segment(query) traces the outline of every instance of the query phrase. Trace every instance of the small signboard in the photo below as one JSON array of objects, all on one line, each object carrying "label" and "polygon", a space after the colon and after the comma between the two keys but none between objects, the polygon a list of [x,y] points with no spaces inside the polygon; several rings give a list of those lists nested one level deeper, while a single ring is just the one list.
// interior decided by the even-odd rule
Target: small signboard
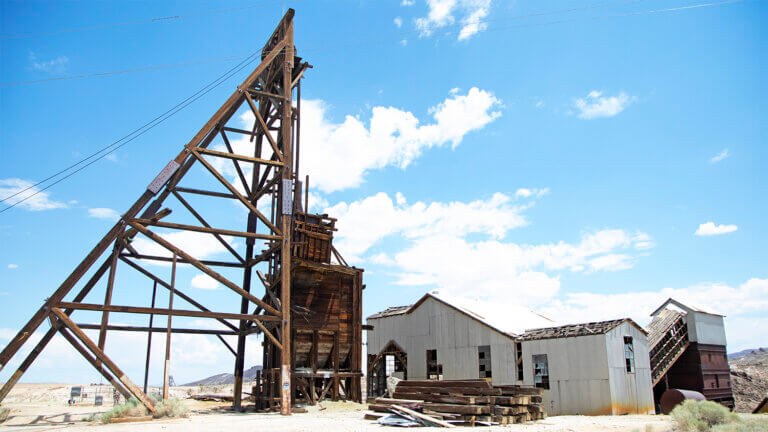
[{"label": "small signboard", "polygon": [[95,397],[94,404],[95,406],[99,406],[103,405],[103,396],[101,395],[96,395]]}]

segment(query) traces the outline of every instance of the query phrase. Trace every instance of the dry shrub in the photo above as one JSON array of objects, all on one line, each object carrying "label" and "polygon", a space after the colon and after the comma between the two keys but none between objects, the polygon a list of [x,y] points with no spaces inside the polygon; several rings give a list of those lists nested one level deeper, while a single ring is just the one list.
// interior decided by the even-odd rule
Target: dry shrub
[{"label": "dry shrub", "polygon": [[[108,423],[112,418],[133,417],[140,417],[149,415],[147,409],[136,398],[132,398],[125,403],[115,406],[110,410],[100,415],[99,418],[102,423]],[[173,417],[186,417],[188,414],[188,410],[178,398],[170,398],[166,401],[163,401],[161,396],[157,395],[150,396],[154,404],[155,408],[154,418]]]},{"label": "dry shrub", "polygon": [[708,432],[713,430],[713,427],[720,425],[727,425],[739,422],[738,416],[725,407],[715,402],[709,401],[684,400],[681,404],[674,408],[670,415],[676,423],[678,428],[682,432]]},{"label": "dry shrub", "polygon": [[768,416],[758,415],[747,415],[738,417],[738,421],[732,423],[717,425],[712,428],[712,432],[763,432],[768,431]]},{"label": "dry shrub", "polygon": [[147,412],[145,407],[139,403],[138,399],[132,398],[124,403],[115,406],[110,410],[100,415],[99,420],[103,423],[109,423],[111,419],[115,418],[130,417],[138,417],[145,416]]},{"label": "dry shrub", "polygon": [[155,409],[154,418],[171,417],[188,417],[188,408],[184,406],[182,401],[176,398],[170,398],[166,401],[161,400],[163,399],[155,400]]}]

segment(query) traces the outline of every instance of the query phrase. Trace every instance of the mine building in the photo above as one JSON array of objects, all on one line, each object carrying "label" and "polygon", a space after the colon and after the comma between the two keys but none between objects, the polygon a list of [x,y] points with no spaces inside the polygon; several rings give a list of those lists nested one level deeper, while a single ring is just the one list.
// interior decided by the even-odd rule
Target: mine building
[{"label": "mine building", "polygon": [[480,302],[451,297],[434,291],[425,295],[413,305],[390,308],[367,318],[368,374],[368,397],[382,395],[386,390],[386,377],[391,376],[409,380],[487,379],[494,385],[519,385],[543,388],[543,407],[549,415],[568,414],[600,415],[606,414],[650,413],[654,412],[647,335],[645,330],[630,319],[560,326],[550,319],[522,307],[510,306],[499,307]]},{"label": "mine building", "polygon": [[650,315],[654,317],[648,327],[654,396],[658,408],[661,397],[666,390],[671,389],[693,390],[702,394],[706,399],[718,402],[731,408],[735,405],[730,379],[730,373],[727,356],[724,323],[724,316],[701,308],[684,304],[670,297]]}]

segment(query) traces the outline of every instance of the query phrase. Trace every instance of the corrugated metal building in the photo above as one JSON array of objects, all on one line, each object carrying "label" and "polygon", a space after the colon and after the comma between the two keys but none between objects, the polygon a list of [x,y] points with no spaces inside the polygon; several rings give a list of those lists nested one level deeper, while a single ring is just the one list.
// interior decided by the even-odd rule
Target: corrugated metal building
[{"label": "corrugated metal building", "polygon": [[544,388],[543,402],[548,414],[585,414],[589,415],[639,413],[653,413],[653,397],[646,331],[629,319],[555,327],[552,320],[521,307],[495,306],[431,292],[411,306],[394,307],[368,317],[367,324],[374,328],[368,331],[368,388],[370,396],[382,394],[386,387],[386,377],[392,375],[407,379],[459,379],[488,378],[496,385],[526,385]]}]

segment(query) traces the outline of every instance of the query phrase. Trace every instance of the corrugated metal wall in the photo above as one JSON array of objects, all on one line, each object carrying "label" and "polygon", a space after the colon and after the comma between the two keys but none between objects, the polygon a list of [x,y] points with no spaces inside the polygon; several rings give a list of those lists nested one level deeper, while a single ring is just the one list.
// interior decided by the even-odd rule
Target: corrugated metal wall
[{"label": "corrugated metal wall", "polygon": [[494,384],[516,384],[514,342],[511,338],[488,327],[460,312],[432,298],[429,298],[412,313],[383,318],[368,320],[368,324],[374,325],[374,330],[368,332],[368,352],[375,355],[392,339],[408,353],[408,379],[426,379],[426,349],[438,349],[438,363],[442,364],[444,379],[470,379],[479,377],[478,346],[491,345],[492,380]]},{"label": "corrugated metal wall", "polygon": [[[634,326],[625,322],[605,335],[610,373],[611,395],[611,413],[615,415],[626,414],[651,414],[655,412],[654,405],[648,344],[646,335]],[[634,356],[634,372],[628,374],[626,367],[624,344],[624,340],[627,336],[633,338]]]}]

